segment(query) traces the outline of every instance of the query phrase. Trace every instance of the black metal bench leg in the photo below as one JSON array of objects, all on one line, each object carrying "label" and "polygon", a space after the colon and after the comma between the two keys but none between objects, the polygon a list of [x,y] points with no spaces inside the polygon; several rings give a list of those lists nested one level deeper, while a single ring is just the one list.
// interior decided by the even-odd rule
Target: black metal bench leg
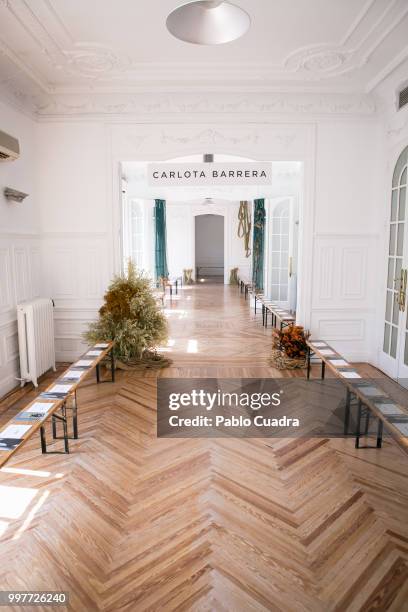
[{"label": "black metal bench leg", "polygon": [[64,445],[65,453],[69,453],[68,429],[67,422],[66,413],[66,409],[67,408],[63,407],[63,416],[62,421],[63,425]]},{"label": "black metal bench leg", "polygon": [[[67,421],[66,414],[66,406],[61,407],[62,415],[52,414],[52,425],[53,435],[54,439],[64,439],[64,451],[47,451],[46,439],[46,435],[44,426],[41,426],[40,431],[41,445],[41,449],[43,454],[60,454],[63,452],[69,455],[69,441]],[[56,420],[58,420],[62,421],[63,425],[63,437],[61,438],[57,436]]]},{"label": "black metal bench leg", "polygon": [[370,420],[370,413],[368,409],[367,408],[365,422],[365,426],[364,435],[366,436],[368,435]]},{"label": "black metal bench leg", "polygon": [[178,293],[178,280],[176,280],[175,282],[176,296]]},{"label": "black metal bench leg", "polygon": [[381,419],[378,419],[377,439],[377,443],[376,444],[377,448],[381,448],[382,446],[383,425],[383,423]]},{"label": "black metal bench leg", "polygon": [[257,299],[255,295],[254,300],[255,300],[254,311],[256,315],[257,312]]},{"label": "black metal bench leg", "polygon": [[44,454],[47,452],[46,439],[45,429],[44,426],[41,426],[40,430],[41,448],[42,453]]},{"label": "black metal bench leg", "polygon": [[310,379],[311,369],[311,352],[310,347],[308,347],[307,356],[307,377],[308,381]]},{"label": "black metal bench leg", "polygon": [[358,400],[357,420],[356,433],[355,444],[355,448],[357,449],[359,448],[360,434],[361,436],[360,430],[361,424],[362,404],[361,400],[359,398]]},{"label": "black metal bench leg", "polygon": [[322,360],[321,367],[321,379],[324,380],[325,378],[325,365],[326,365],[324,360]]},{"label": "black metal bench leg", "polygon": [[345,417],[344,420],[344,435],[348,435],[349,431],[350,414],[351,394],[349,389],[347,387],[346,394]]},{"label": "black metal bench leg", "polygon": [[266,329],[268,325],[268,310],[269,309],[265,308],[265,325]]},{"label": "black metal bench leg", "polygon": [[73,435],[74,439],[78,439],[78,428],[77,407],[77,396],[76,391],[75,391],[73,399],[73,405],[72,409],[73,419]]},{"label": "black metal bench leg", "polygon": [[100,383],[100,367],[99,362],[96,366],[96,377],[97,383]]},{"label": "black metal bench leg", "polygon": [[52,433],[53,439],[57,439],[57,431],[56,420],[53,416],[52,419]]}]

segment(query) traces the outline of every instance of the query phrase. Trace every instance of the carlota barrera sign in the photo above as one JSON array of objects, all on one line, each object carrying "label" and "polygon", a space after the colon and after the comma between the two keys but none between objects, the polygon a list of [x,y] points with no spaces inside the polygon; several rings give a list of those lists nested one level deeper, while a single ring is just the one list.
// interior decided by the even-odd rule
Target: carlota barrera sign
[{"label": "carlota barrera sign", "polygon": [[162,163],[148,164],[148,180],[149,186],[160,186],[158,187],[179,186],[230,185],[257,186],[270,185],[272,182],[272,165],[270,162],[208,163],[202,163],[189,164],[185,163]]}]

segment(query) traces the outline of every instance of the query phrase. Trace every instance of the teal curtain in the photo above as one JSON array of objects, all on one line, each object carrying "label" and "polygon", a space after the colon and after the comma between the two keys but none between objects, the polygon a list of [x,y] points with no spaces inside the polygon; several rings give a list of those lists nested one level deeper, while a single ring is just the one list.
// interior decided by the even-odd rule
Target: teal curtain
[{"label": "teal curtain", "polygon": [[264,280],[263,276],[264,266],[264,243],[265,239],[264,235],[265,221],[265,199],[256,199],[254,202],[253,251],[253,274],[252,281],[257,289],[263,290],[264,286]]},{"label": "teal curtain", "polygon": [[155,222],[155,267],[156,279],[168,277],[167,257],[166,250],[166,204],[165,200],[156,199],[155,202],[154,216]]}]

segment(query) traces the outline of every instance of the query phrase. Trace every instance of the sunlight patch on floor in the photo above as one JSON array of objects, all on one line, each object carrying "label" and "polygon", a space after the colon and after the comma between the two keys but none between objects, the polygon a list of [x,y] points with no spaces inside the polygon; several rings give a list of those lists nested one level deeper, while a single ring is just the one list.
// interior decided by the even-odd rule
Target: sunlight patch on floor
[{"label": "sunlight patch on floor", "polygon": [[0,518],[13,519],[17,519],[22,516],[38,492],[36,489],[22,488],[11,486],[0,485]]},{"label": "sunlight patch on floor", "polygon": [[198,344],[197,340],[193,339],[189,339],[188,342],[187,349],[187,353],[198,353]]},{"label": "sunlight patch on floor", "polygon": [[4,521],[0,520],[0,537],[4,534],[7,529],[8,525],[8,523]]},{"label": "sunlight patch on floor", "polygon": [[31,522],[35,515],[39,510],[46,500],[49,495],[49,491],[45,491],[37,502],[33,507],[28,514],[21,527],[17,531],[13,537],[13,541],[14,540],[18,539],[23,532],[28,528]]},{"label": "sunlight patch on floor", "polygon": [[53,475],[52,473],[47,471],[33,470],[21,468],[3,467],[1,471],[3,472],[21,475],[35,476],[43,478],[53,477],[57,479],[64,477],[62,473],[57,473]]}]

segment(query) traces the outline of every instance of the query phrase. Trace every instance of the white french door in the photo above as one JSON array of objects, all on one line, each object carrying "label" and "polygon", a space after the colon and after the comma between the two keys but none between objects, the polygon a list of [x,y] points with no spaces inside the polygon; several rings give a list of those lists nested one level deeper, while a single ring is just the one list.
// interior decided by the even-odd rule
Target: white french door
[{"label": "white french door", "polygon": [[269,201],[267,232],[266,230],[266,248],[265,257],[267,265],[267,296],[278,303],[281,307],[289,309],[296,301],[296,283],[294,253],[294,211],[293,198],[288,197]]},{"label": "white french door", "polygon": [[388,259],[384,330],[382,351],[380,357],[380,367],[388,374],[397,380],[404,386],[408,387],[408,320],[407,313],[408,239],[408,200],[407,196],[408,184],[408,147],[406,147],[399,157],[393,173],[389,230]]}]

